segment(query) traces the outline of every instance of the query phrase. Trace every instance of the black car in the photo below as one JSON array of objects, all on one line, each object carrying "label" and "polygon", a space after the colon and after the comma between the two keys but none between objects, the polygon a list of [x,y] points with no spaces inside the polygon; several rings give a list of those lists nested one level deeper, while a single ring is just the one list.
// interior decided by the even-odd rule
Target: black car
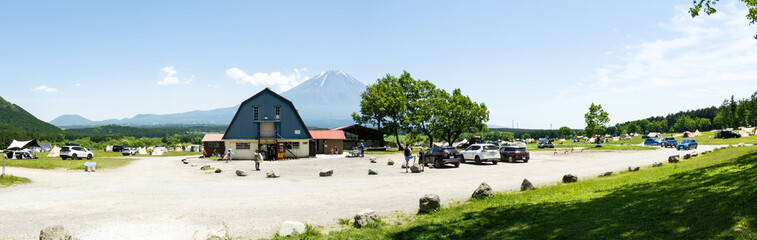
[{"label": "black car", "polygon": [[112,149],[113,152],[123,152],[121,151],[125,148],[124,147],[123,145],[114,145]]},{"label": "black car", "polygon": [[431,163],[433,164],[435,168],[440,168],[447,164],[452,164],[456,167],[459,167],[460,163],[460,153],[454,147],[448,146],[439,147],[435,146],[428,150],[428,151],[424,156],[424,164]]},{"label": "black car", "polygon": [[511,164],[517,160],[522,160],[526,164],[530,158],[530,154],[525,146],[504,146],[500,148],[500,157],[501,161],[507,161]]},{"label": "black car", "polygon": [[537,145],[538,148],[554,148],[554,146],[552,140],[544,139],[540,139],[538,144]]},{"label": "black car", "polygon": [[741,136],[741,135],[734,131],[718,131],[716,134],[715,138],[740,138]]}]

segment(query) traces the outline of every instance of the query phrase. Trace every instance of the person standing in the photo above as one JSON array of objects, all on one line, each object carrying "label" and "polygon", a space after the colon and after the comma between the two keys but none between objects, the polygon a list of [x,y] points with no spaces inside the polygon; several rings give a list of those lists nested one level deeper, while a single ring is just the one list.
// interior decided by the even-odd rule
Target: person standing
[{"label": "person standing", "polygon": [[425,169],[425,164],[426,166],[425,159],[425,155],[422,147],[423,146],[419,147],[419,153],[418,155],[419,163],[422,167],[422,173]]},{"label": "person standing", "polygon": [[335,154],[339,154],[339,151],[338,153],[339,149],[338,146],[334,146],[334,152]]},{"label": "person standing", "polygon": [[363,143],[361,141],[359,148],[360,146],[360,153],[361,157],[365,157],[364,156],[365,147]]},{"label": "person standing", "polygon": [[412,159],[413,158],[412,153],[411,147],[407,146],[404,150],[404,153],[406,164],[405,163],[406,169],[406,173],[408,172],[410,167],[409,163],[410,159]]},{"label": "person standing", "polygon": [[224,158],[226,159],[226,163],[229,163],[231,159],[232,153],[231,149],[228,149],[226,156]]},{"label": "person standing", "polygon": [[256,150],[255,157],[255,165],[256,171],[260,171],[260,162],[264,161],[263,160],[263,157],[261,153],[260,154],[260,150]]}]

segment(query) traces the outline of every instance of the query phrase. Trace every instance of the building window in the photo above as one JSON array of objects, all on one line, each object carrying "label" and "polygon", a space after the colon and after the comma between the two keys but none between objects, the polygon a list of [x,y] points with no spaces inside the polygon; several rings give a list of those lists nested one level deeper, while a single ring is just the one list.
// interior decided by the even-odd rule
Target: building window
[{"label": "building window", "polygon": [[294,130],[294,134],[298,134],[297,135],[301,134],[301,130]]},{"label": "building window", "polygon": [[280,119],[280,106],[275,106],[275,117],[277,120]]},{"label": "building window", "polygon": [[255,106],[253,107],[254,115],[254,121],[258,121],[259,119],[259,106]]},{"label": "building window", "polygon": [[300,143],[298,142],[288,142],[286,145],[287,149],[299,149],[300,147]]},{"label": "building window", "polygon": [[219,142],[208,142],[207,144],[208,148],[220,148],[221,146],[220,147],[221,143]]},{"label": "building window", "polygon": [[241,143],[236,143],[236,148],[237,150],[244,149],[250,149],[250,143],[243,143],[239,142]]}]

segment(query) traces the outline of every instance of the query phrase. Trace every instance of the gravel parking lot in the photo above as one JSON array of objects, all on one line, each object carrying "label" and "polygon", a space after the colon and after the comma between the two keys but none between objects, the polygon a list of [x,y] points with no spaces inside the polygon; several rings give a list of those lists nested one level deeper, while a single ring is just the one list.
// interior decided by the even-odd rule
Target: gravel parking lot
[{"label": "gravel parking lot", "polygon": [[[225,223],[233,235],[254,238],[271,236],[283,221],[292,220],[318,225],[336,224],[338,218],[349,218],[362,209],[371,208],[385,214],[398,210],[412,212],[417,210],[418,198],[427,193],[438,194],[444,203],[454,200],[465,200],[481,182],[487,182],[497,191],[519,189],[522,179],[527,178],[536,185],[558,182],[564,174],[571,173],[583,178],[594,177],[603,172],[623,170],[630,166],[643,166],[666,161],[668,155],[689,153],[672,149],[659,149],[647,151],[599,152],[590,151],[555,155],[551,152],[532,152],[530,163],[500,163],[496,165],[463,164],[458,168],[429,169],[419,174],[406,173],[401,167],[402,155],[376,155],[378,163],[370,163],[368,158],[343,158],[324,156],[314,159],[293,160],[261,163],[261,171],[254,171],[254,164],[246,160],[229,163],[192,159],[198,166],[193,167],[181,163],[182,157],[145,158],[119,169],[86,173],[82,171],[8,168],[7,173],[32,179],[33,183],[0,189],[0,239],[36,239],[42,228],[53,225],[62,225],[77,237],[83,239],[189,239],[197,229],[221,229]],[[198,170],[204,163],[222,169],[222,174]],[[276,169],[282,174],[278,179],[265,179],[265,170]],[[334,176],[320,178],[317,173],[324,168],[334,168]],[[233,172],[237,169],[248,170],[249,176],[239,177]],[[368,168],[378,169],[379,175],[368,176]],[[385,163],[392,158],[396,163],[391,167]],[[701,146],[697,153],[715,146]]]}]

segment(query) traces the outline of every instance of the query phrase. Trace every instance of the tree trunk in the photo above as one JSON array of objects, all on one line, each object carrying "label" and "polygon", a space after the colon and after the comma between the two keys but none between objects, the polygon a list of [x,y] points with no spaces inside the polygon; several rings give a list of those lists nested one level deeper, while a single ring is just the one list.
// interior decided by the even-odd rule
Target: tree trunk
[{"label": "tree trunk", "polygon": [[403,146],[402,145],[399,140],[398,133],[399,127],[396,127],[394,133],[395,131],[395,136],[398,149],[399,150],[404,150]]}]

